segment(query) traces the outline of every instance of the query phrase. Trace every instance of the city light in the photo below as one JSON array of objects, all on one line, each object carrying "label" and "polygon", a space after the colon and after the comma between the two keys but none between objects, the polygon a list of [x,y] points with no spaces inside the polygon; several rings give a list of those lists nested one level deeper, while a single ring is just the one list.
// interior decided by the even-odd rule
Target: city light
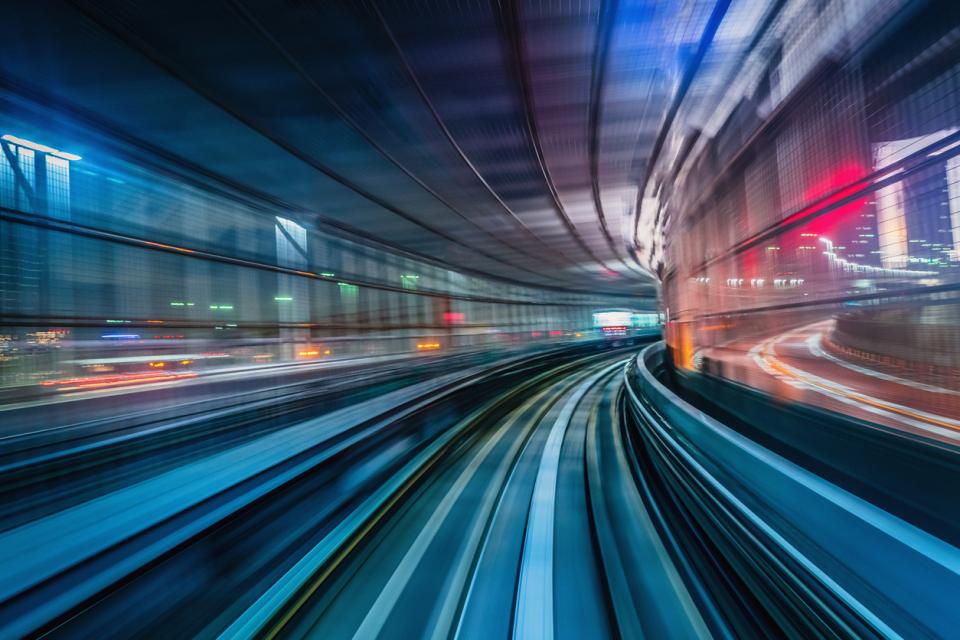
[{"label": "city light", "polygon": [[554,2],[239,2],[217,3],[15,2],[4,4],[0,60],[0,567],[0,638],[251,638],[954,638],[960,631],[960,0],[679,0]]}]

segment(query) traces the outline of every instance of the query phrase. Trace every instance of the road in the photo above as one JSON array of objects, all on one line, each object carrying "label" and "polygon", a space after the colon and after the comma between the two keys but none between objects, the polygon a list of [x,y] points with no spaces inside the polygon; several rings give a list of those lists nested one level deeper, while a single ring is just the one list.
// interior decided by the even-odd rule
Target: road
[{"label": "road", "polygon": [[833,320],[824,320],[752,341],[742,340],[717,348],[704,350],[699,356],[723,363],[723,376],[760,389],[788,401],[805,403],[852,416],[873,423],[910,432],[932,439],[957,444],[960,440],[960,391],[891,374],[853,361],[827,349],[824,344],[829,338]]}]

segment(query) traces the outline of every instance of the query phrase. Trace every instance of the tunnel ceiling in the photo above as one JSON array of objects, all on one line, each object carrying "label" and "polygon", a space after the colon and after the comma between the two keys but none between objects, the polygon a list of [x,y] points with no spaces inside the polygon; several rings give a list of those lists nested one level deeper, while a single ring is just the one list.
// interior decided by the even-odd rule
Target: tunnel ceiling
[{"label": "tunnel ceiling", "polygon": [[[342,230],[462,269],[528,284],[583,291],[652,296],[655,279],[633,250],[638,185],[647,183],[652,159],[696,126],[674,117],[683,99],[706,105],[719,89],[711,71],[734,59],[771,2],[435,2],[288,2],[79,2],[57,5],[24,2],[16,12],[27,28],[7,31],[3,79],[19,88],[44,86],[41,99],[130,142],[198,172],[212,183],[231,185],[281,206],[302,219]],[[708,64],[701,64],[721,20],[724,25]]]}]

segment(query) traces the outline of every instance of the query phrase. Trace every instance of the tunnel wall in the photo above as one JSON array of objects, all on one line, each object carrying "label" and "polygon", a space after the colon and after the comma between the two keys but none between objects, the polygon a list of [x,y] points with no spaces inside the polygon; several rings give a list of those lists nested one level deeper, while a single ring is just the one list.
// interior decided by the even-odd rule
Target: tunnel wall
[{"label": "tunnel wall", "polygon": [[[624,307],[624,298],[535,288],[461,272],[314,224],[309,212],[291,211],[233,190],[204,175],[99,133],[85,138],[83,125],[47,121],[48,114],[16,92],[0,91],[0,134],[5,134],[0,169],[0,386],[26,384],[88,369],[93,360],[141,355],[193,354],[192,368],[201,361],[197,353],[218,356],[220,363],[272,363],[329,357],[423,352],[587,337],[592,330],[592,313],[599,308]],[[71,139],[93,150],[83,158],[69,152]],[[65,149],[41,148],[50,138]],[[96,366],[119,369],[121,365],[109,363]]]}]

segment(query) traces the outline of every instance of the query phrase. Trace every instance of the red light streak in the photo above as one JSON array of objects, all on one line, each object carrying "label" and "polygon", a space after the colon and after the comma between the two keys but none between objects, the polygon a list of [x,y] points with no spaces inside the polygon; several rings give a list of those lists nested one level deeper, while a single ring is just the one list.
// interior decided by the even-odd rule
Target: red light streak
[{"label": "red light streak", "polygon": [[[820,217],[821,213],[843,200],[852,197],[865,190],[872,184],[872,180],[864,177],[864,172],[859,166],[848,164],[838,168],[825,179],[818,182],[806,190],[805,199],[811,203],[775,224],[774,229],[781,228],[809,218],[811,222],[803,229],[815,235],[828,234],[837,228],[837,223],[852,213],[859,210],[867,204],[869,194],[865,193],[860,197],[830,210],[829,215]],[[758,238],[768,236],[772,228],[746,239],[735,246],[732,251],[737,252],[755,243]],[[749,264],[744,265],[746,276],[752,275],[753,260],[748,258]]]},{"label": "red light streak", "polygon": [[197,373],[178,373],[145,372],[133,374],[121,374],[105,376],[95,376],[46,381],[40,382],[41,386],[56,388],[61,391],[70,391],[74,390],[129,386],[171,381],[197,377]]}]

